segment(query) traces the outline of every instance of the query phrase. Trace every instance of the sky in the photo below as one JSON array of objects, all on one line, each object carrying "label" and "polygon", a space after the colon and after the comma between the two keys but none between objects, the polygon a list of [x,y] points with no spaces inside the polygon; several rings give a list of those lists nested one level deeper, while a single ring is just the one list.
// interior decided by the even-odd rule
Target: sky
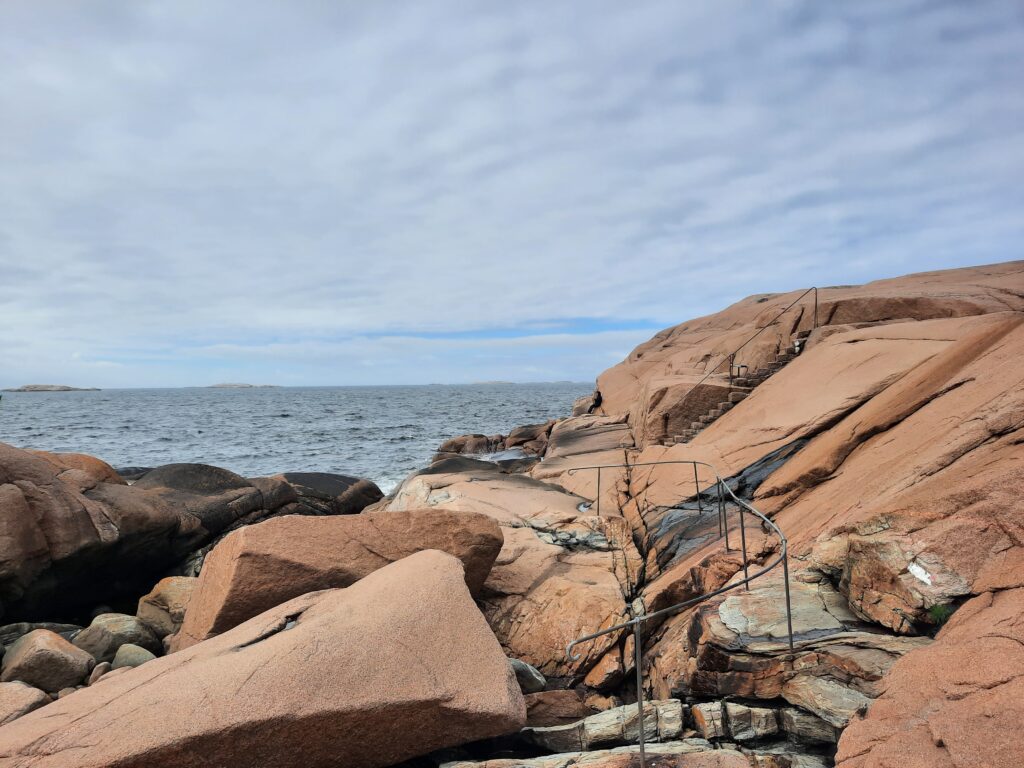
[{"label": "sky", "polygon": [[1024,258],[1024,6],[1018,0],[805,2],[418,1],[4,0],[0,5],[0,387],[39,382],[108,387],[205,385],[222,381],[299,385],[591,380],[659,329],[724,307],[748,294],[866,281],[911,272]]}]

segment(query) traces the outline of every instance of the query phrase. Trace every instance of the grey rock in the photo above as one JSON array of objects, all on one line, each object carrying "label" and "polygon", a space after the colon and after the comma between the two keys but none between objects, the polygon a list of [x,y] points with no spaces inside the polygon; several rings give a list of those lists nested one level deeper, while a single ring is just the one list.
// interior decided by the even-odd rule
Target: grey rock
[{"label": "grey rock", "polygon": [[72,640],[83,627],[77,625],[51,622],[18,622],[0,626],[0,646],[5,647],[12,644],[21,637],[36,629],[44,629],[49,630],[61,636],[65,639]]},{"label": "grey rock", "polygon": [[89,627],[81,631],[74,639],[74,645],[88,652],[98,661],[111,661],[120,647],[127,643],[142,647],[152,652],[159,652],[162,648],[161,642],[147,624],[135,616],[113,613],[104,613],[95,617]]},{"label": "grey rock", "polygon": [[119,647],[113,661],[111,666],[113,671],[125,668],[137,667],[156,658],[155,655],[144,648],[128,643]]},{"label": "grey rock", "polygon": [[796,708],[784,708],[780,714],[780,719],[782,730],[798,741],[811,744],[833,744],[838,742],[839,730],[824,720],[812,714]]},{"label": "grey rock", "polygon": [[[635,743],[639,741],[639,719],[636,705],[625,705],[592,715],[574,723],[547,727],[529,727],[521,731],[521,736],[533,744],[554,752],[586,751],[601,747]],[[679,738],[683,729],[683,702],[671,699],[644,702],[644,736],[646,742],[663,742]]]},{"label": "grey rock", "polygon": [[751,707],[730,702],[725,705],[729,732],[732,738],[738,741],[746,741],[762,739],[778,733],[778,721],[776,711],[769,708]]},{"label": "grey rock", "polygon": [[510,662],[521,689],[524,694],[536,693],[544,690],[547,683],[546,679],[542,673],[530,664],[518,659],[512,658]]}]

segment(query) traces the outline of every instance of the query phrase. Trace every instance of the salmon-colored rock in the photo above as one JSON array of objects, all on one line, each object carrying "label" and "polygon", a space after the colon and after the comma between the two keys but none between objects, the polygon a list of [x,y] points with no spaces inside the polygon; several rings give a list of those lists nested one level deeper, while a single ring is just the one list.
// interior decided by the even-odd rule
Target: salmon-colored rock
[{"label": "salmon-colored rock", "polygon": [[348,588],[307,594],[269,611],[209,641],[128,671],[108,674],[97,683],[0,728],[0,763],[36,768],[110,768],[114,766],[247,768],[253,765],[365,768],[386,766],[435,749],[516,731],[525,722],[525,707],[511,668],[469,594],[459,560],[442,552],[424,551],[382,568]]},{"label": "salmon-colored rock", "polygon": [[23,636],[5,650],[0,676],[0,682],[21,681],[47,692],[55,693],[66,687],[76,685],[84,681],[95,664],[95,659],[88,653],[75,646],[56,633],[43,629],[37,629]]},{"label": "salmon-colored rock", "polygon": [[31,453],[44,459],[62,471],[75,470],[85,475],[91,480],[93,485],[100,482],[125,485],[125,481],[110,465],[95,457],[86,454],[76,453],[56,453],[44,451],[30,451]]},{"label": "salmon-colored rock", "polygon": [[51,699],[43,691],[22,682],[0,682],[0,726],[10,722],[40,707],[50,703]]},{"label": "salmon-colored rock", "polygon": [[462,560],[471,593],[478,594],[504,541],[498,525],[485,515],[436,509],[329,517],[285,516],[239,529],[226,537],[209,554],[188,605],[182,626],[171,645],[176,651],[223,632],[264,611],[304,593],[327,588],[348,586],[383,566],[426,548],[448,552]]},{"label": "salmon-colored rock", "polygon": [[1019,729],[1024,720],[1024,588],[980,595],[959,608],[930,646],[911,652],[895,664],[883,682],[884,690],[862,719],[854,719],[840,738],[836,768],[1017,768],[1024,756]]},{"label": "salmon-colored rock", "polygon": [[639,582],[642,566],[628,523],[614,509],[611,515],[597,517],[586,501],[558,486],[528,476],[506,474],[493,464],[458,459],[439,462],[428,470],[406,479],[385,507],[393,511],[425,506],[458,512],[478,512],[494,518],[502,527],[505,542],[481,593],[482,608],[508,655],[533,665],[548,678],[565,682],[583,678],[619,640],[614,634],[581,648],[579,661],[566,658],[565,646],[578,635],[617,623],[627,616],[626,597]]},{"label": "salmon-colored rock", "polygon": [[[661,417],[684,405],[688,391],[708,373],[714,372],[708,384],[728,384],[728,354],[740,347],[760,328],[767,329],[742,349],[734,362],[754,370],[772,361],[779,351],[789,347],[800,331],[810,331],[814,324],[814,294],[807,294],[787,314],[778,314],[798,299],[803,289],[787,293],[750,296],[723,311],[664,330],[634,350],[624,362],[602,373],[597,382],[601,403],[596,412],[610,415],[628,414],[638,443],[644,446],[665,437]],[[856,286],[820,289],[817,323],[827,326],[971,316],[1008,310],[1024,311],[1024,299],[1014,288],[1022,283],[1022,262],[918,274]],[[660,416],[652,421],[646,417],[652,412]],[[777,317],[775,325],[766,325]]]},{"label": "salmon-colored rock", "polygon": [[172,576],[160,580],[151,591],[139,599],[136,616],[143,622],[160,638],[176,633],[180,628],[185,616],[185,612],[198,580],[196,577]]}]

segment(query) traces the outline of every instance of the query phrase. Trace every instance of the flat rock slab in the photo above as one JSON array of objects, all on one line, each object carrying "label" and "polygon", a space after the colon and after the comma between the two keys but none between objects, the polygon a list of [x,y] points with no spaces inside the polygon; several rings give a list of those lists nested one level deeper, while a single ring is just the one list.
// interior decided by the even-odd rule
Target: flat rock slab
[{"label": "flat rock slab", "polygon": [[248,768],[252,766],[377,768],[444,747],[518,731],[525,722],[525,705],[509,663],[469,594],[460,561],[444,553],[425,550],[379,570],[349,588],[310,593],[267,612],[216,638],[132,670],[112,672],[95,684],[0,728],[0,764],[29,768],[188,768],[193,767]]}]

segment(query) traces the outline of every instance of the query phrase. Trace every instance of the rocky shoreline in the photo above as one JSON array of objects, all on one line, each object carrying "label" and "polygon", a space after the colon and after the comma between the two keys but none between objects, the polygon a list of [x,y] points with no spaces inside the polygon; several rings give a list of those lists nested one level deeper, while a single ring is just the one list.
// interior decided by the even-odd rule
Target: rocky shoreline
[{"label": "rocky shoreline", "polygon": [[[738,499],[767,515],[788,536],[792,637],[786,619],[786,583],[779,567],[742,587],[643,623],[641,653],[646,765],[776,768],[1019,765],[1024,759],[1015,728],[1024,714],[1024,261],[818,291],[817,326],[807,303],[779,313],[801,293],[750,297],[719,313],[665,330],[598,378],[595,394],[572,405],[572,415],[497,435],[462,435],[440,445],[434,461],[385,496],[369,480],[314,472],[247,478],[207,465],[173,465],[121,474],[92,456],[24,451],[0,443],[0,736],[0,764],[16,766],[303,766],[495,768],[608,768],[640,765],[634,637],[627,631],[604,635],[566,655],[569,641],[733,584],[779,557],[778,542],[763,525],[739,525],[740,505],[716,494],[712,465]],[[717,508],[734,543],[743,535],[748,559],[724,543]]]}]

